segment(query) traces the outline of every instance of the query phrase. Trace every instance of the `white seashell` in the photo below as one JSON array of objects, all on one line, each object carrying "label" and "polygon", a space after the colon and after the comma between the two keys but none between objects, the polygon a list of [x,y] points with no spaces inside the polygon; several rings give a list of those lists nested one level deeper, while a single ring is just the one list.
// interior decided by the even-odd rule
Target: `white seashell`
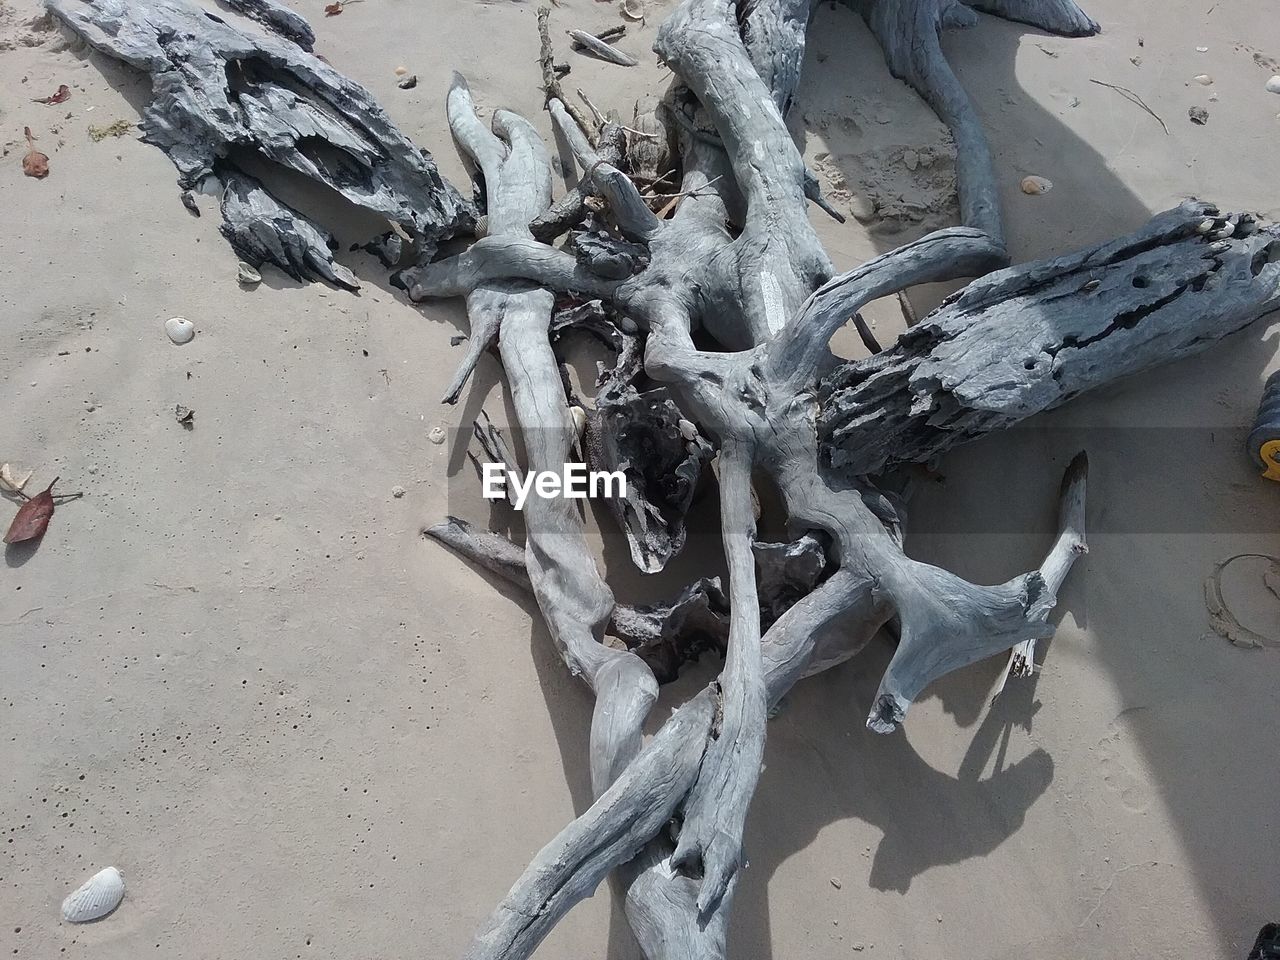
[{"label": "white seashell", "polygon": [[446,432],[442,427],[437,426],[432,428],[428,435],[429,441],[434,444],[439,445],[444,443],[446,439]]},{"label": "white seashell", "polygon": [[195,337],[195,328],[193,323],[184,317],[174,317],[165,321],[164,327],[167,334],[173,343],[180,345],[190,342]]},{"label": "white seashell", "polygon": [[1053,186],[1052,182],[1046,178],[1038,176],[1027,176],[1022,179],[1020,186],[1023,193],[1030,195],[1040,195],[1049,192]]},{"label": "white seashell", "polygon": [[644,7],[643,3],[638,0],[624,0],[621,10],[623,17],[634,22],[642,22],[645,20]]},{"label": "white seashell", "polygon": [[237,279],[239,283],[246,286],[259,284],[262,280],[260,273],[250,264],[242,261],[238,263],[237,274]]},{"label": "white seashell", "polygon": [[1213,85],[1213,78],[1209,75],[1205,74],[1201,74],[1194,77],[1194,81],[1205,86]]},{"label": "white seashell", "polygon": [[98,872],[64,900],[62,906],[62,915],[67,922],[84,923],[99,919],[111,913],[122,901],[125,890],[124,879],[116,867],[108,867]]},{"label": "white seashell", "polygon": [[678,427],[684,439],[691,442],[697,440],[699,433],[697,427],[691,422],[682,418],[678,422]]},{"label": "white seashell", "polygon": [[1201,235],[1206,234],[1212,229],[1216,221],[1210,217],[1201,221],[1197,227],[1196,232]]},{"label": "white seashell", "polygon": [[585,410],[580,406],[575,405],[570,408],[571,416],[576,437],[581,439],[587,426],[587,415]]},{"label": "white seashell", "polygon": [[1280,75],[1274,75],[1266,81],[1265,88],[1268,92],[1280,94]]},{"label": "white seashell", "polygon": [[1210,47],[1207,46],[1196,46],[1195,48],[1196,52],[1201,53],[1207,53]]}]

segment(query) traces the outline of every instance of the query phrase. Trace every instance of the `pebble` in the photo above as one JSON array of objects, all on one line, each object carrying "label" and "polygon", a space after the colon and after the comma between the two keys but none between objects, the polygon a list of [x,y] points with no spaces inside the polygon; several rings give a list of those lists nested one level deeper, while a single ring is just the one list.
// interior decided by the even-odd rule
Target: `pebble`
[{"label": "pebble", "polygon": [[1024,194],[1033,195],[1040,195],[1049,192],[1053,187],[1052,181],[1040,176],[1027,176],[1022,179],[1020,183],[1020,188]]},{"label": "pebble", "polygon": [[432,428],[428,435],[429,441],[434,444],[439,445],[444,443],[446,438],[446,432],[440,425]]},{"label": "pebble", "polygon": [[917,169],[920,163],[919,155],[915,150],[907,149],[903,155],[903,161],[908,170],[913,171]]},{"label": "pebble", "polygon": [[398,499],[404,497],[406,493],[405,487],[397,485],[392,488],[391,492],[393,497]]},{"label": "pebble", "polygon": [[1207,124],[1209,117],[1208,111],[1202,107],[1194,106],[1189,109],[1188,114],[1190,121],[1198,125],[1203,125]]},{"label": "pebble", "polygon": [[865,223],[874,219],[877,212],[877,206],[874,200],[865,196],[855,194],[851,199],[849,205],[850,211],[859,222]]},{"label": "pebble", "polygon": [[1280,94],[1280,75],[1274,75],[1266,81],[1265,88],[1268,92]]},{"label": "pebble", "polygon": [[395,68],[394,73],[398,76],[403,76],[409,72],[407,67],[402,65]]},{"label": "pebble", "polygon": [[417,75],[410,75],[405,77],[404,77],[398,81],[398,87],[405,90],[412,89],[417,86],[418,80]]},{"label": "pebble", "polygon": [[166,333],[173,343],[180,345],[188,343],[195,337],[195,327],[191,321],[182,317],[173,317],[165,321],[164,327]]}]

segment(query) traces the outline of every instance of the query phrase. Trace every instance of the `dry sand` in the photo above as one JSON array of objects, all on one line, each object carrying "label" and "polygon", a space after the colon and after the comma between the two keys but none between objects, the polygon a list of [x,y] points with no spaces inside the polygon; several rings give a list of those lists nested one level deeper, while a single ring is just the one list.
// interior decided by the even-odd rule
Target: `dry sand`
[{"label": "dry sand", "polygon": [[[39,549],[9,549],[0,590],[0,956],[99,960],[455,957],[534,851],[589,802],[585,756],[590,699],[556,660],[533,608],[418,535],[447,511],[486,520],[456,444],[431,445],[426,434],[502,408],[497,364],[488,358],[459,410],[436,404],[460,351],[448,341],[466,323],[457,304],[411,308],[364,255],[346,258],[367,284],[359,296],[290,282],[271,269],[258,290],[241,289],[210,198],[199,220],[182,208],[169,159],[130,135],[92,143],[87,127],[136,118],[147,84],[111,62],[76,51],[40,22],[34,0],[0,0],[0,120],[8,150],[0,166],[0,456],[86,497],[60,509]],[[1255,477],[1239,446],[1276,353],[1274,323],[1260,323],[1204,356],[1125,383],[952,456],[914,510],[909,551],[976,579],[998,581],[1039,562],[1058,474],[1083,437],[1091,452],[1091,552],[1070,577],[1043,674],[988,708],[997,662],[972,667],[929,691],[899,735],[877,738],[861,726],[888,647],[798,687],[772,726],[731,938],[734,958],[860,957],[923,960],[1241,958],[1262,922],[1280,919],[1276,723],[1280,656],[1207,639],[1200,583],[1215,560],[1240,551],[1280,552],[1280,489]],[[992,137],[1015,257],[1028,259],[1129,230],[1189,193],[1280,219],[1276,161],[1280,99],[1262,89],[1280,50],[1274,0],[1091,0],[1102,37],[1064,41],[991,18],[946,43]],[[798,110],[809,158],[834,187],[875,196],[895,223],[837,225],[813,213],[837,265],[844,267],[950,216],[948,144],[933,116],[887,73],[872,41],[854,16],[824,6],[812,34]],[[534,4],[469,0],[367,0],[325,19],[322,0],[304,0],[324,56],[370,88],[457,185],[466,182],[442,120],[450,70],[465,71],[482,106],[511,105],[548,130],[538,106]],[[636,958],[621,915],[605,889],[562,922],[538,956]],[[627,70],[574,57],[570,85],[625,113],[664,83],[656,66]],[[83,928],[59,922],[59,900],[101,865],[123,870],[129,895],[110,919]],[[608,561],[626,596],[671,594],[682,577],[720,562],[700,538],[667,577],[639,584],[616,553]],[[1253,570],[1241,569],[1228,587],[1259,627],[1278,614]],[[618,17],[614,4],[563,0],[554,27],[606,27]],[[52,163],[47,181],[22,176],[18,143],[29,124]],[[1167,137],[1155,120],[1089,77],[1130,86],[1170,125]],[[176,313],[196,321],[194,343],[172,346],[161,323]],[[663,6],[621,46],[644,59]],[[1016,186],[1027,173],[1051,178],[1052,193],[1028,198]],[[421,78],[416,90],[397,90],[394,68],[403,63]],[[873,313],[885,335],[902,321],[891,303]],[[65,105],[31,104],[63,83],[73,90]],[[193,431],[174,422],[176,403],[196,409]],[[1187,121],[1191,105],[1209,108],[1206,127]]]}]

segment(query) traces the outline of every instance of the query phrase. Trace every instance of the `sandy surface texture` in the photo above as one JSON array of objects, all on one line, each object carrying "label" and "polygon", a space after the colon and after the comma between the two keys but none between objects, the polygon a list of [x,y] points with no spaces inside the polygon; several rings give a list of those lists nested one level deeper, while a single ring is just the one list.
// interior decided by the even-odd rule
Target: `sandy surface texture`
[{"label": "sandy surface texture", "polygon": [[[182,206],[171,161],[131,130],[94,141],[89,129],[138,120],[148,81],[67,41],[29,0],[0,0],[0,458],[84,498],[60,506],[39,546],[7,548],[0,578],[0,956],[97,960],[364,960],[460,957],[474,929],[541,845],[590,802],[585,755],[591,700],[559,664],[533,606],[419,536],[447,512],[488,520],[453,432],[438,446],[428,432],[469,423],[483,405],[504,420],[499,366],[488,357],[458,408],[437,403],[463,348],[449,343],[466,325],[459,303],[410,306],[369,256],[341,254],[365,285],[358,294],[294,282],[267,267],[260,287],[242,288],[211,197],[197,219]],[[907,960],[1242,959],[1262,923],[1280,919],[1276,725],[1280,651],[1237,649],[1207,633],[1201,583],[1216,560],[1245,551],[1280,553],[1280,486],[1259,480],[1241,450],[1265,375],[1276,368],[1276,321],[1259,323],[1203,356],[1124,383],[950,456],[913,511],[909,553],[991,583],[1033,566],[1047,544],[1058,475],[1081,444],[1090,450],[1090,553],[1069,577],[1043,673],[989,707],[999,663],[978,664],[929,690],[899,734],[879,738],[862,727],[889,646],[797,687],[772,723],[730,943],[740,960],[859,957]],[[1090,0],[1102,36],[1064,40],[990,18],[945,44],[992,137],[1014,257],[1026,260],[1127,231],[1189,194],[1280,220],[1280,97],[1263,89],[1280,56],[1275,0]],[[889,75],[860,20],[825,4],[815,16],[795,118],[808,158],[838,202],[876,215],[841,225],[813,213],[839,269],[954,217],[951,144],[929,110]],[[482,109],[510,105],[550,132],[538,85],[535,4],[473,0],[365,0],[325,18],[322,0],[299,0],[325,58],[370,89],[457,186],[467,184],[442,116],[450,71],[465,71]],[[619,46],[645,61],[633,71],[569,54],[562,30],[617,23],[617,3],[563,0],[551,17],[573,87],[625,115],[659,95],[668,79],[647,51],[667,6],[657,1]],[[538,956],[638,958],[620,911],[605,888],[563,920]],[[710,518],[696,518],[690,550],[661,579],[637,582],[620,551],[606,557],[623,599],[671,595],[692,574],[720,569]],[[60,921],[61,898],[107,864],[125,874],[127,899],[108,920],[79,928]],[[1265,629],[1280,611],[1255,567],[1239,564],[1226,587],[1252,626]],[[24,125],[51,160],[46,180],[23,176]],[[195,340],[175,347],[162,324],[176,314],[195,322]],[[902,326],[896,302],[870,311],[883,336]],[[1133,89],[1169,127],[1160,122],[1093,78]],[[707,677],[695,670],[664,694],[673,703]],[[1018,190],[1026,174],[1053,180],[1041,197]],[[63,84],[72,96],[57,106],[34,103]],[[397,88],[399,65],[419,76],[414,90]],[[174,419],[178,403],[196,411],[190,430]]]}]

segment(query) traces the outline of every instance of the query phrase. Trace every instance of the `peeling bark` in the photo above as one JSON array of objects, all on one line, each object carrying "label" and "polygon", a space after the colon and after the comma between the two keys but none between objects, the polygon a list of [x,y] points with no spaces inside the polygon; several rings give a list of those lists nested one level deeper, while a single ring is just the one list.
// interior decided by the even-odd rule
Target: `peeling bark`
[{"label": "peeling bark", "polygon": [[[352,287],[350,276],[335,268],[323,232],[273,198],[261,183],[250,189],[237,162],[245,155],[290,169],[338,193],[348,201],[391,222],[410,236],[424,255],[433,254],[439,241],[472,228],[475,211],[439,174],[429,154],[409,142],[368,92],[308,52],[313,36],[304,19],[270,0],[228,0],[227,6],[265,24],[269,30],[249,32],[185,0],[48,0],[49,11],[96,49],[152,76],[153,98],[142,113],[142,139],[165,150],[177,168],[181,190],[234,180],[239,184],[237,199],[223,207],[239,217],[227,220],[227,236],[239,238],[238,252],[256,266],[269,261],[300,280],[315,275]],[[286,211],[274,239],[268,210],[274,205]]]}]

